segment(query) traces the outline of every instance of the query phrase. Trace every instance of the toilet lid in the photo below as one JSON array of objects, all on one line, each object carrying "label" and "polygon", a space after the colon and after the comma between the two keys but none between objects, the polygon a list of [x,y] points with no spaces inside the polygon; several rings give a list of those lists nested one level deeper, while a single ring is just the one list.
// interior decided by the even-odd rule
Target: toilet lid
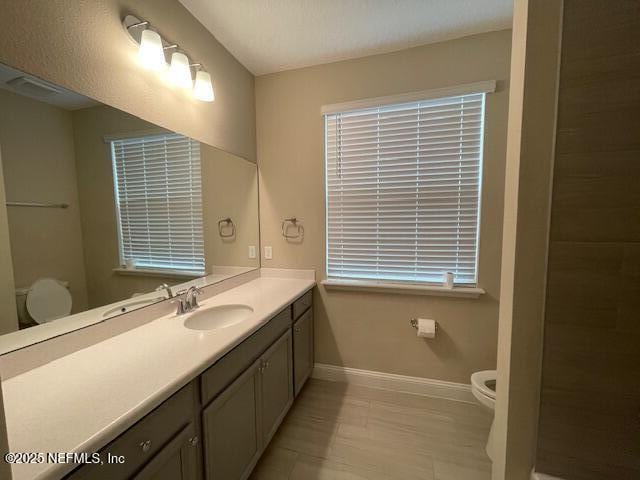
[{"label": "toilet lid", "polygon": [[49,278],[44,278],[36,281],[31,287],[27,295],[26,304],[27,311],[33,320],[38,323],[45,323],[70,314],[72,305],[72,298],[67,288],[60,284],[57,280]]},{"label": "toilet lid", "polygon": [[497,370],[486,370],[473,373],[471,377],[471,382],[473,386],[483,394],[491,399],[495,399],[496,393],[495,389],[496,387]]}]

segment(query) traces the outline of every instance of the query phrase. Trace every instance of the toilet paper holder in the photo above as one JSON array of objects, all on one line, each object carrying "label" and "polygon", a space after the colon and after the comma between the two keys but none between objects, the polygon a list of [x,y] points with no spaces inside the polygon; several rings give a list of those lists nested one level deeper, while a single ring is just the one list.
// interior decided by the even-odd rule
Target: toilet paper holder
[{"label": "toilet paper holder", "polygon": [[[418,327],[418,320],[417,318],[413,318],[410,320],[410,324],[413,328],[417,329]],[[434,322],[435,324],[435,332],[433,333],[437,333],[439,328],[438,322]]]}]

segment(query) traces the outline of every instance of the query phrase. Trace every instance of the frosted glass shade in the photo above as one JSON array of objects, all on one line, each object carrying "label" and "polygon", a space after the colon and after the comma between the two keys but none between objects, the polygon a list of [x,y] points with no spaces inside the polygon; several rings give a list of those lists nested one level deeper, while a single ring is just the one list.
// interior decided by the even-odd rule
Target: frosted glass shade
[{"label": "frosted glass shade", "polygon": [[141,39],[139,51],[139,60],[144,67],[153,70],[160,70],[166,67],[166,62],[161,37],[157,32],[147,29],[141,33]]},{"label": "frosted glass shade", "polygon": [[215,97],[210,74],[204,71],[197,71],[196,74],[194,90],[194,97],[199,100],[203,101],[210,102],[214,101]]},{"label": "frosted glass shade", "polygon": [[170,72],[170,77],[173,84],[181,88],[193,88],[193,82],[188,58],[185,54],[178,52],[174,52],[171,57]]}]

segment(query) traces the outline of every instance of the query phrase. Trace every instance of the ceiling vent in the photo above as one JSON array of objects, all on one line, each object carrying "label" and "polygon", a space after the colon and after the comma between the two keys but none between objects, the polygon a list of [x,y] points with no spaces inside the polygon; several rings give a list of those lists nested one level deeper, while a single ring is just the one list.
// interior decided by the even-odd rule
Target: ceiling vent
[{"label": "ceiling vent", "polygon": [[32,77],[23,76],[23,77],[14,78],[6,83],[17,91],[32,97],[43,98],[47,98],[62,92],[54,86],[43,81]]}]

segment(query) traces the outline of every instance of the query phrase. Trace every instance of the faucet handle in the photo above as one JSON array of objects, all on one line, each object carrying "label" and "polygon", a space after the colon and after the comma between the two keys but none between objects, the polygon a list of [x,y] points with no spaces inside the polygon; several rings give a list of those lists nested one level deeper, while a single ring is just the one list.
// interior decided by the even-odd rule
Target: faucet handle
[{"label": "faucet handle", "polygon": [[190,309],[195,309],[199,307],[197,300],[197,296],[203,293],[202,289],[195,286],[193,286],[188,289],[186,300],[189,305]]}]

